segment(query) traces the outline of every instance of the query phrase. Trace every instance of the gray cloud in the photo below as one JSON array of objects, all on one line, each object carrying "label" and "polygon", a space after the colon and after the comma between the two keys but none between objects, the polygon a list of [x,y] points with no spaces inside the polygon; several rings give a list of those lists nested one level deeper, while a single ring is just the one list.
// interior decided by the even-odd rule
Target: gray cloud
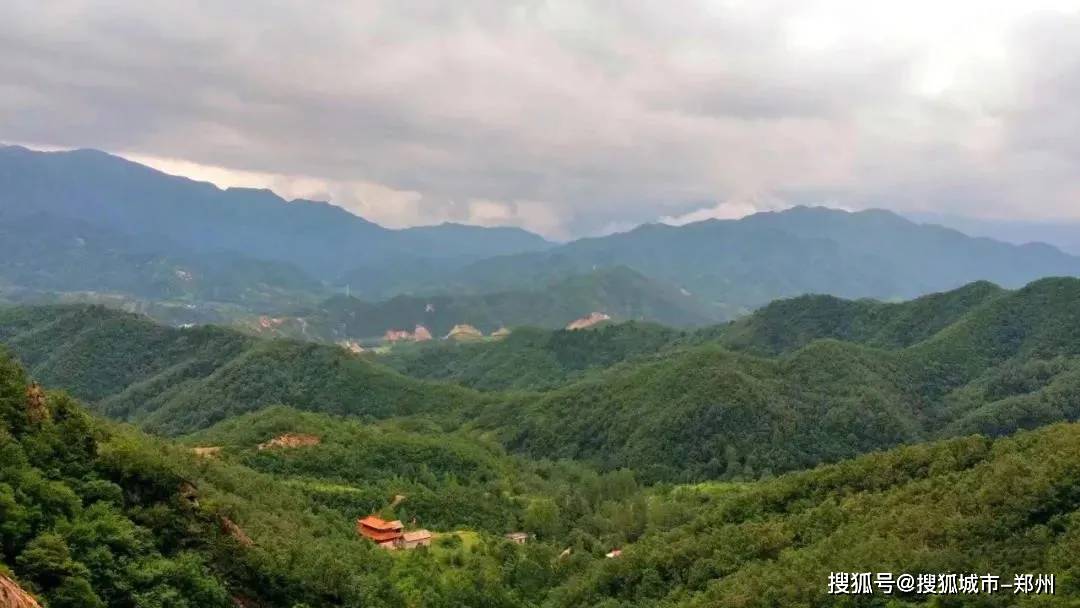
[{"label": "gray cloud", "polygon": [[341,204],[390,225],[451,219],[520,224],[562,237],[663,218],[700,217],[799,201],[1011,218],[1080,217],[1080,110],[1075,102],[1080,86],[1080,5],[1058,2],[1030,11],[1010,2],[753,2],[706,0],[685,3],[521,1],[308,3],[304,2],[100,2],[8,0],[0,10],[0,139],[58,146],[93,146],[138,156],[189,161],[300,194],[328,194]]}]

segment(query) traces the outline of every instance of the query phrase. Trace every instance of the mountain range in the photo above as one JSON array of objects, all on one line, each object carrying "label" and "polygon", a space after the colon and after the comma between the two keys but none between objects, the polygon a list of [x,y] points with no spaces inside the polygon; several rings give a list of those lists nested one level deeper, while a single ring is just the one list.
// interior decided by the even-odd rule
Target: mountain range
[{"label": "mountain range", "polygon": [[832,297],[804,297],[777,303],[734,323],[684,333],[643,324],[556,331],[472,345],[422,344],[418,355],[384,360],[375,355],[355,355],[340,347],[289,340],[268,340],[217,327],[174,329],[132,315],[86,306],[13,308],[0,314],[0,339],[39,379],[66,388],[110,416],[172,434],[198,430],[230,416],[275,404],[366,419],[433,418],[445,427],[469,428],[500,440],[509,450],[537,458],[570,458],[608,470],[629,467],[648,480],[740,479],[813,466],[896,445],[972,433],[996,435],[1078,417],[1080,318],[1073,304],[1080,299],[1080,279],[1043,279],[1014,292],[983,283],[903,303],[840,300]]},{"label": "mountain range", "polygon": [[390,261],[397,256],[473,259],[546,247],[550,244],[536,235],[515,228],[486,228],[449,224],[400,230],[386,229],[329,203],[302,200],[287,201],[266,190],[235,188],[223,190],[211,184],[173,176],[100,151],[38,152],[15,146],[0,147],[0,216],[5,222],[40,212],[64,221],[79,221],[124,235],[141,246],[161,253],[210,254],[229,252],[263,260],[291,263],[319,280],[333,280],[357,266]]},{"label": "mountain range", "polygon": [[[11,251],[0,264],[0,289],[9,300],[32,301],[66,293],[88,297],[106,292],[132,298],[139,310],[160,311],[164,302],[199,308],[223,304],[227,310],[188,315],[189,320],[229,320],[259,314],[312,317],[340,327],[344,315],[380,317],[379,309],[413,309],[412,302],[392,299],[400,295],[418,298],[478,296],[483,310],[501,294],[518,293],[490,312],[445,321],[560,326],[566,316],[584,316],[594,307],[610,308],[609,314],[677,324],[700,324],[743,316],[775,299],[820,292],[848,298],[907,299],[984,279],[1012,289],[1044,276],[1080,276],[1080,259],[1043,244],[1013,245],[929,224],[919,224],[882,210],[855,212],[803,207],[733,220],[709,220],[683,226],[648,224],[626,232],[557,245],[520,229],[448,225],[388,230],[329,203],[283,199],[266,190],[226,189],[174,176],[98,151],[42,152],[6,146],[0,149],[0,228]],[[615,269],[622,282],[616,296],[581,302],[583,308],[546,318],[528,296],[543,287]],[[673,315],[635,303],[670,301],[672,290],[692,300],[697,313]],[[366,336],[419,321],[419,315],[406,312],[349,333]],[[347,292],[365,303],[331,296]]]}]

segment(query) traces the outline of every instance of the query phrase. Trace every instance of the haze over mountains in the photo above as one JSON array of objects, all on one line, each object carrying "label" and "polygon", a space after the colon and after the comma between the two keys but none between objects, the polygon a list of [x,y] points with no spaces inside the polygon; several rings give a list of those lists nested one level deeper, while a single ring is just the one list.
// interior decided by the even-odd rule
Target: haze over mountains
[{"label": "haze over mountains", "polygon": [[[488,325],[525,324],[559,327],[596,309],[622,319],[652,320],[677,325],[699,325],[738,317],[777,298],[820,292],[849,298],[905,299],[982,280],[1013,288],[1043,276],[1080,275],[1080,259],[1043,244],[1014,245],[912,222],[887,211],[850,212],[803,207],[731,220],[708,220],[679,227],[651,223],[626,232],[557,245],[519,229],[445,225],[397,230],[382,228],[329,203],[285,200],[266,190],[227,189],[176,177],[94,150],[46,153],[8,146],[0,151],[0,229],[10,249],[0,267],[0,285],[8,298],[26,302],[72,292],[83,298],[113,293],[155,303],[183,303],[182,316],[174,311],[160,318],[177,322],[233,319],[261,312],[318,323],[333,318],[338,329],[318,332],[315,337],[363,338],[425,322],[424,314],[393,314],[384,327],[367,324],[341,331],[341,314],[374,315],[379,306],[397,310],[403,301],[389,299],[406,294],[425,301],[435,295],[462,299],[460,308],[474,311],[439,323],[473,322]],[[576,291],[593,296],[563,301],[564,312],[543,314],[549,307],[528,306],[538,289],[577,283]],[[326,300],[344,291],[373,305],[342,313],[343,300]],[[502,303],[486,316],[475,312],[479,301]]]}]

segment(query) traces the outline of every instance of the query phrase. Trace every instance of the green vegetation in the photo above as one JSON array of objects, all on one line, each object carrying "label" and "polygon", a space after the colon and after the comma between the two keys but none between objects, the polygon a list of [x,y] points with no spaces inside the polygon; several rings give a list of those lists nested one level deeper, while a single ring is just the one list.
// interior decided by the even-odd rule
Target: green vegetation
[{"label": "green vegetation", "polygon": [[444,336],[457,324],[469,324],[488,334],[504,327],[532,326],[557,329],[594,311],[605,312],[617,320],[645,320],[679,327],[704,325],[723,319],[724,315],[674,287],[651,280],[625,267],[615,267],[552,281],[544,286],[472,294],[468,290],[418,295],[401,295],[379,302],[367,302],[353,297],[337,296],[318,305],[282,318],[283,323],[271,329],[277,335],[332,341],[345,339],[368,340],[381,337],[390,329],[411,331],[421,324],[436,336]]},{"label": "green vegetation", "polygon": [[62,294],[76,294],[88,298],[117,294],[166,304],[216,308],[226,303],[246,308],[267,309],[305,305],[326,292],[321,284],[287,262],[259,260],[232,253],[192,253],[178,250],[159,241],[153,243],[83,221],[71,221],[40,213],[19,217],[4,215],[0,199],[0,242],[5,243],[5,256],[0,265],[0,288],[26,300],[55,298]]},{"label": "green vegetation", "polygon": [[828,338],[888,349],[903,348],[925,340],[956,322],[973,309],[1008,292],[988,282],[977,282],[949,292],[929,295],[904,303],[885,303],[873,300],[847,300],[827,295],[812,295],[775,301],[731,326],[701,331],[717,338],[729,348],[765,355],[775,355],[794,351],[816,340]]},{"label": "green vegetation", "polygon": [[[0,314],[0,336],[37,377],[91,401],[98,412],[173,435],[208,427],[231,416],[274,404],[371,420],[409,416],[415,423],[488,434],[511,451],[537,457],[581,460],[605,470],[634,469],[645,481],[745,480],[806,468],[902,444],[979,432],[995,436],[1080,417],[1080,314],[1072,303],[1080,300],[1080,279],[1047,279],[1010,292],[983,283],[898,305],[811,297],[781,302],[742,322],[685,334],[645,324],[618,324],[581,331],[520,330],[502,342],[417,345],[389,355],[386,361],[406,373],[462,383],[488,392],[405,377],[366,357],[335,347],[282,340],[264,340],[217,328],[169,329],[139,318],[92,307],[10,309]],[[505,388],[545,392],[506,392]]]},{"label": "green vegetation", "polygon": [[431,411],[456,411],[478,402],[469,390],[412,380],[333,346],[285,340],[260,340],[232,330],[213,327],[167,328],[140,317],[91,305],[8,309],[0,311],[0,337],[37,379],[63,388],[92,403],[96,411],[164,433],[177,434],[203,428],[229,416],[272,404],[286,404],[302,409],[377,418]]},{"label": "green vegetation", "polygon": [[[46,416],[34,418],[24,372],[0,355],[0,569],[14,574],[23,586],[45,599],[48,608],[81,608],[89,606],[207,607],[236,605],[423,607],[436,606],[539,606],[549,590],[610,544],[636,538],[644,528],[642,490],[627,471],[602,476],[572,463],[525,462],[505,456],[498,447],[424,428],[411,431],[391,426],[372,427],[279,407],[226,422],[188,440],[234,441],[215,457],[199,457],[188,448],[153,439],[133,430],[92,419],[66,395],[50,392],[43,400]],[[435,548],[389,553],[356,536],[354,518],[369,513],[374,501],[389,515],[417,520],[440,533]],[[279,432],[323,432],[320,445],[258,451],[250,442],[265,442]],[[525,546],[503,541],[503,532],[524,528],[536,536]],[[416,491],[391,509],[391,497],[403,490]],[[567,544],[578,550],[572,560],[556,558]],[[362,496],[335,500],[333,494]]]},{"label": "green vegetation", "polygon": [[[904,448],[757,484],[707,498],[701,495],[693,520],[675,527],[656,527],[625,551],[621,559],[600,562],[552,594],[551,606],[670,606],[749,607],[782,606],[1072,606],[1080,593],[1080,571],[1075,560],[1080,548],[1080,424],[1064,424],[994,442],[974,437]],[[1007,589],[994,595],[942,597],[911,595],[890,600],[885,596],[849,598],[827,595],[830,571],[912,573],[990,573],[1009,583],[1017,573],[1056,573],[1056,596],[1015,596]]]},{"label": "green vegetation", "polygon": [[648,357],[671,347],[689,334],[657,325],[637,322],[607,323],[584,330],[545,330],[527,327],[516,328],[506,339],[484,343],[439,342],[397,346],[389,354],[381,356],[378,360],[407,375],[419,378],[445,380],[480,390],[545,390],[558,387],[580,378],[591,370],[603,369],[626,360]]},{"label": "green vegetation", "polygon": [[[767,315],[727,328],[740,348],[752,352],[779,351],[773,336],[785,334],[767,327],[771,318],[785,325],[802,324],[792,340],[793,350],[770,358],[730,351],[715,343],[669,349],[659,357],[590,374],[585,379],[542,395],[508,396],[484,411],[476,425],[496,430],[509,447],[526,453],[588,460],[606,468],[629,467],[650,480],[746,479],[848,458],[874,449],[973,432],[998,435],[1080,417],[1080,358],[1080,313],[1073,304],[1080,299],[1080,280],[1047,278],[1012,293],[977,285],[956,294],[890,309],[904,314],[876,315],[881,327],[865,326],[858,332],[869,343],[879,343],[898,325],[917,325],[909,311],[932,311],[928,324],[952,313],[956,320],[926,339],[901,348],[883,349],[832,339],[838,325],[826,315]],[[838,316],[847,313],[827,300],[809,298],[807,304],[826,302]],[[980,291],[990,294],[972,304],[967,296]],[[966,301],[971,309],[957,316],[952,312]],[[893,306],[859,302],[860,307]]]},{"label": "green vegetation", "polygon": [[[254,606],[498,607],[627,606],[833,606],[840,599],[826,594],[831,571],[951,572],[1056,574],[1057,596],[1015,597],[1009,593],[943,601],[919,595],[896,597],[895,606],[1068,606],[1080,591],[1080,573],[1073,560],[1080,548],[1080,424],[1061,424],[995,441],[976,436],[906,447],[767,481],[642,488],[627,471],[601,476],[577,464],[518,460],[473,437],[387,422],[370,425],[277,407],[229,420],[185,440],[189,444],[219,442],[224,450],[212,457],[197,457],[188,449],[93,419],[63,393],[46,393],[46,417],[33,417],[23,372],[0,356],[0,568],[45,601],[47,608],[99,606],[225,607],[240,602]],[[475,527],[465,525],[478,503],[403,500],[385,515],[418,519],[439,533],[432,548],[391,553],[356,537],[352,519],[370,507],[329,498],[333,492],[391,496],[410,484],[443,497],[496,498]],[[318,446],[259,450],[252,446],[285,432],[321,434]],[[501,540],[501,523],[519,525],[536,536],[522,547]],[[880,595],[844,605],[884,606]],[[624,551],[618,560],[602,557],[615,546]]]}]

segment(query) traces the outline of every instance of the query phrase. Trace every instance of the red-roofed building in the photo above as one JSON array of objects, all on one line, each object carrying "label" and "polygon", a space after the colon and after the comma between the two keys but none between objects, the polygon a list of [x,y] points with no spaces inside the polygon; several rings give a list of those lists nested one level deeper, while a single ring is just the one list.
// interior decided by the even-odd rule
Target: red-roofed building
[{"label": "red-roofed building", "polygon": [[358,534],[370,539],[380,545],[392,547],[403,535],[403,526],[402,522],[397,520],[391,521],[386,521],[373,515],[358,519],[356,526]]}]

